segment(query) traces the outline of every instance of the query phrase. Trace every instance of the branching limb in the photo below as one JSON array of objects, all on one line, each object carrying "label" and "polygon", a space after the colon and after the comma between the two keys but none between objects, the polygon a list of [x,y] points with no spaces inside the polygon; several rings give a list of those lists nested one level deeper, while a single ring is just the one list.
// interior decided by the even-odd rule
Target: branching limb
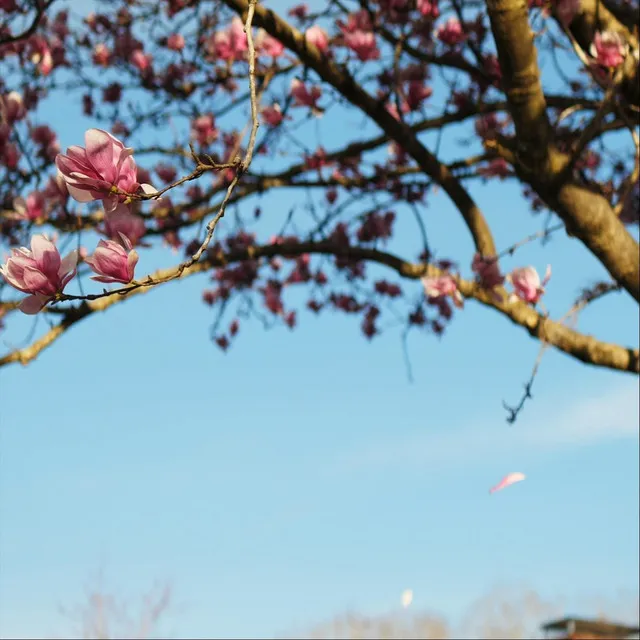
[{"label": "branching limb", "polygon": [[[505,296],[496,296],[494,291],[482,288],[478,283],[458,278],[458,289],[465,298],[472,299],[499,312],[534,337],[580,361],[597,366],[632,373],[640,373],[640,354],[638,350],[600,341],[546,317],[530,306],[520,301],[513,301]],[[374,249],[337,245],[331,241],[261,245],[234,251],[213,253],[209,250],[199,262],[185,268],[177,278],[182,278],[232,263],[263,258],[292,257],[307,254],[327,255],[371,262],[386,266],[402,277],[415,280],[427,275],[432,276],[444,275],[436,266],[405,261],[395,255]],[[147,291],[143,286],[117,296],[104,297],[83,302],[78,306],[58,307],[57,311],[62,315],[60,323],[27,348],[13,351],[0,359],[0,366],[18,362],[25,365],[33,360],[73,325],[99,311],[103,311],[116,304]],[[151,276],[155,282],[165,282],[176,278],[174,269],[159,270]]]}]

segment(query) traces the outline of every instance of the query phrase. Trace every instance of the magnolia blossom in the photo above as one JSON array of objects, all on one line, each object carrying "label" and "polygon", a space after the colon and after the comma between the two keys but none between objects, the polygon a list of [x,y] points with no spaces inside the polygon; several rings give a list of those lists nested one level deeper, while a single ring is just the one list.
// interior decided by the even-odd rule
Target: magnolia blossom
[{"label": "magnolia blossom", "polygon": [[239,17],[235,16],[232,21],[230,26],[226,30],[215,33],[213,37],[212,48],[212,53],[218,58],[227,61],[241,60],[248,48],[247,37],[244,31],[244,25]]},{"label": "magnolia blossom", "polygon": [[458,19],[451,17],[443,24],[438,27],[435,34],[438,39],[445,44],[452,47],[460,44],[466,40],[467,36],[464,31],[462,25]]},{"label": "magnolia blossom", "polygon": [[305,40],[316,47],[321,53],[325,53],[328,51],[329,43],[328,35],[325,30],[318,26],[314,25],[305,31]]},{"label": "magnolia blossom", "polygon": [[22,119],[26,114],[26,110],[24,106],[22,97],[17,91],[12,91],[4,96],[0,96],[0,111],[3,115],[3,119],[10,125],[17,121]]},{"label": "magnolia blossom", "polygon": [[463,301],[462,297],[458,289],[455,279],[449,274],[435,277],[425,277],[421,280],[423,285],[426,297],[430,299],[435,300],[447,296],[451,296],[456,306],[461,306]]},{"label": "magnolia blossom", "polygon": [[166,47],[170,49],[176,51],[180,51],[184,48],[185,44],[185,40],[183,34],[173,33],[167,39]]},{"label": "magnolia blossom", "polygon": [[200,116],[192,121],[191,126],[191,134],[193,138],[195,138],[200,145],[206,146],[217,139],[219,134],[215,124],[215,120],[212,114],[208,113]]},{"label": "magnolia blossom", "polygon": [[92,57],[93,62],[97,65],[105,67],[109,65],[111,54],[110,50],[104,43],[99,43],[95,45],[93,52]]},{"label": "magnolia blossom", "polygon": [[31,221],[35,221],[45,216],[46,212],[45,207],[46,203],[43,193],[37,191],[33,191],[26,198],[20,197],[15,198],[13,203],[16,215],[16,218]]},{"label": "magnolia blossom", "polygon": [[145,54],[141,49],[137,49],[131,53],[130,60],[131,64],[137,68],[140,72],[146,72],[151,66],[152,60],[152,56],[149,54]]},{"label": "magnolia blossom", "polygon": [[548,264],[544,279],[541,281],[539,275],[534,267],[526,267],[514,269],[506,278],[514,287],[515,296],[526,303],[536,304],[545,292],[545,287],[551,276],[551,266]]},{"label": "magnolia blossom", "polygon": [[281,56],[285,48],[283,44],[278,40],[269,35],[264,29],[259,29],[255,41],[255,47],[261,54],[275,58]]},{"label": "magnolia blossom", "polygon": [[45,39],[38,35],[31,37],[29,41],[29,48],[31,52],[31,60],[37,67],[40,74],[46,76],[50,73],[53,68],[53,58],[48,44]]},{"label": "magnolia blossom", "polygon": [[133,280],[135,267],[139,258],[137,252],[133,249],[130,241],[124,234],[120,234],[121,244],[112,240],[100,240],[98,246],[92,256],[85,258],[85,261],[94,272],[98,274],[90,279],[105,283],[118,283],[127,284]]},{"label": "magnolia blossom", "polygon": [[294,99],[294,106],[308,106],[314,110],[318,110],[317,102],[322,94],[322,89],[318,86],[312,86],[309,90],[301,80],[294,78],[291,83],[291,93]]},{"label": "magnolia blossom", "polygon": [[128,207],[124,205],[119,205],[114,211],[105,214],[105,219],[104,232],[110,239],[120,241],[122,234],[129,240],[132,246],[137,245],[146,232],[144,220],[139,216],[131,213]]},{"label": "magnolia blossom", "polygon": [[377,46],[375,35],[372,31],[358,30],[344,34],[344,39],[346,46],[354,52],[360,61],[377,60],[380,56],[380,52]]},{"label": "magnolia blossom", "polygon": [[590,49],[591,54],[599,65],[610,68],[615,68],[623,63],[627,50],[627,46],[622,37],[619,33],[610,31],[596,33]]},{"label": "magnolia blossom", "polygon": [[279,125],[282,121],[284,116],[283,115],[279,103],[274,103],[273,105],[266,107],[262,108],[261,113],[263,121],[268,125],[274,127]]},{"label": "magnolia blossom", "polygon": [[26,248],[13,249],[6,263],[0,267],[0,273],[9,285],[22,292],[30,295],[21,302],[19,306],[20,310],[27,314],[36,314],[57,294],[62,292],[67,284],[75,275],[78,258],[76,249],[62,259],[55,245],[41,233],[32,237],[30,250]]},{"label": "magnolia blossom", "polygon": [[102,199],[105,211],[113,211],[119,202],[127,196],[114,192],[136,193],[140,187],[146,194],[155,192],[154,188],[147,184],[140,185],[137,181],[137,168],[132,156],[134,149],[124,147],[123,143],[108,132],[98,129],[89,129],[85,135],[86,148],[76,146],[68,147],[66,155],[60,153],[56,159],[56,165],[67,184],[70,195],[79,202],[88,202]]},{"label": "magnolia blossom", "polygon": [[476,253],[473,258],[472,265],[472,271],[477,274],[479,280],[486,288],[492,288],[501,285],[504,281],[505,277],[501,274],[497,259],[493,258],[484,258],[478,253]]}]

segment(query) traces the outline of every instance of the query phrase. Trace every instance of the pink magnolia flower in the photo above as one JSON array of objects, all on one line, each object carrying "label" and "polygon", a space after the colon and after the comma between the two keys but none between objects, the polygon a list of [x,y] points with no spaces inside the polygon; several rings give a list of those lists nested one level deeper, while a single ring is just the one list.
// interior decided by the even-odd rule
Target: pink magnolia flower
[{"label": "pink magnolia flower", "polygon": [[244,32],[244,26],[241,19],[235,15],[230,26],[226,30],[215,33],[213,37],[212,48],[212,53],[218,58],[229,62],[242,59],[248,47],[246,34]]},{"label": "pink magnolia flower", "polygon": [[89,129],[85,135],[86,148],[76,146],[68,147],[66,155],[60,153],[56,159],[56,165],[66,182],[70,195],[79,202],[88,202],[99,199],[103,201],[105,211],[113,211],[117,204],[126,197],[113,192],[115,190],[134,194],[141,187],[146,194],[156,191],[151,185],[145,184],[140,185],[137,181],[137,168],[132,156],[133,148],[127,148],[116,138],[108,132],[98,129]]},{"label": "pink magnolia flower", "polygon": [[13,200],[14,208],[18,218],[23,220],[34,221],[44,217],[46,213],[45,208],[45,199],[43,193],[35,191],[27,195],[26,199],[22,197],[18,197]]},{"label": "pink magnolia flower", "polygon": [[458,19],[453,17],[448,19],[445,23],[439,26],[436,31],[436,36],[440,41],[449,46],[453,47],[460,44],[466,40],[468,36],[464,31],[462,25]]},{"label": "pink magnolia flower", "polygon": [[46,125],[41,125],[39,126],[35,126],[31,131],[31,139],[41,147],[38,152],[38,156],[50,162],[53,162],[60,151],[60,146],[56,134]]},{"label": "pink magnolia flower", "polygon": [[433,89],[429,86],[424,84],[423,80],[411,80],[408,85],[406,99],[406,103],[410,110],[414,111],[418,109],[425,99],[429,98],[433,93]]},{"label": "pink magnolia flower", "polygon": [[97,247],[92,256],[85,258],[85,261],[97,275],[91,278],[96,281],[106,283],[118,283],[127,284],[133,280],[135,268],[139,257],[126,236],[121,234],[121,244],[112,240],[100,240]]},{"label": "pink magnolia flower", "polygon": [[280,57],[283,53],[285,48],[283,44],[278,40],[269,35],[264,29],[259,29],[255,40],[256,50],[261,54],[275,58]]},{"label": "pink magnolia flower", "polygon": [[176,51],[180,51],[184,48],[185,44],[185,40],[182,35],[177,33],[173,33],[167,38],[167,42],[166,46],[170,49]]},{"label": "pink magnolia flower", "polygon": [[163,163],[158,163],[155,168],[155,172],[161,180],[167,184],[173,182],[177,174],[177,170],[174,166]]},{"label": "pink magnolia flower", "polygon": [[139,216],[132,213],[126,205],[121,204],[113,211],[105,214],[104,232],[110,239],[118,241],[123,236],[127,237],[132,246],[137,245],[146,232],[144,220]]},{"label": "pink magnolia flower", "polygon": [[380,56],[380,52],[377,46],[375,35],[372,31],[356,30],[344,34],[344,39],[346,46],[354,52],[360,61],[377,60]]},{"label": "pink magnolia flower", "polygon": [[133,66],[135,66],[139,71],[144,73],[151,68],[152,58],[151,54],[145,54],[141,49],[136,49],[131,55],[129,60]]},{"label": "pink magnolia flower", "polygon": [[92,58],[94,64],[105,67],[109,65],[111,57],[111,53],[108,47],[104,43],[100,43],[95,46],[93,51]]},{"label": "pink magnolia flower", "polygon": [[545,292],[544,288],[550,279],[551,275],[551,268],[548,264],[544,280],[541,281],[539,275],[534,267],[526,267],[514,269],[506,278],[513,285],[516,297],[527,303],[536,304]]},{"label": "pink magnolia flower", "polygon": [[596,32],[590,51],[591,55],[596,59],[597,64],[610,68],[615,68],[622,64],[627,52],[627,46],[622,37],[619,33],[610,31],[604,32]]},{"label": "pink magnolia flower", "polygon": [[473,258],[472,265],[472,271],[477,274],[479,280],[486,288],[493,288],[497,286],[502,285],[505,279],[501,273],[497,259],[493,258],[484,258],[478,253],[476,253]]},{"label": "pink magnolia flower", "polygon": [[32,236],[31,243],[31,250],[23,247],[12,250],[12,254],[4,265],[0,266],[0,273],[9,285],[22,292],[30,295],[21,302],[19,306],[20,310],[27,314],[34,314],[39,312],[57,293],[61,293],[66,285],[75,275],[78,257],[76,249],[70,253],[62,260],[55,245],[42,234]]},{"label": "pink magnolia flower", "polygon": [[490,489],[490,493],[492,494],[505,488],[513,484],[524,480],[526,477],[523,473],[519,472],[514,472],[508,474],[496,485]]},{"label": "pink magnolia flower", "polygon": [[205,114],[193,120],[191,124],[191,136],[196,139],[200,145],[205,146],[216,140],[218,137],[219,133],[216,128],[214,118],[212,114]]},{"label": "pink magnolia flower", "polygon": [[56,204],[65,205],[68,200],[69,194],[67,188],[66,182],[60,173],[55,174],[57,175],[49,178],[48,182],[43,191],[44,195],[48,201],[54,205]]},{"label": "pink magnolia flower", "polygon": [[0,96],[0,111],[4,117],[3,119],[10,125],[23,118],[26,114],[26,110],[24,106],[22,97],[17,91],[12,91],[4,96]]},{"label": "pink magnolia flower", "polygon": [[31,37],[29,41],[29,46],[31,53],[31,61],[37,65],[38,70],[41,75],[46,76],[50,73],[53,68],[53,58],[48,44],[42,36],[37,35]]},{"label": "pink magnolia flower", "polygon": [[16,145],[12,143],[5,144],[3,149],[0,150],[0,163],[10,169],[15,169],[18,165],[20,158],[20,153]]},{"label": "pink magnolia flower", "polygon": [[322,94],[322,89],[318,86],[312,86],[309,90],[301,80],[294,78],[291,83],[291,93],[294,99],[294,106],[306,106],[311,108],[315,111],[319,111],[317,103]]},{"label": "pink magnolia flower", "polygon": [[262,108],[261,112],[263,120],[268,126],[274,127],[279,125],[282,121],[284,116],[278,103],[274,103],[273,105],[266,107]]},{"label": "pink magnolia flower", "polygon": [[423,16],[428,17],[435,19],[439,17],[440,13],[438,5],[436,0],[417,0],[416,5],[417,9]]},{"label": "pink magnolia flower", "polygon": [[329,40],[328,35],[325,30],[318,26],[314,25],[305,31],[305,37],[306,41],[313,45],[322,53],[326,53],[329,46]]},{"label": "pink magnolia flower", "polygon": [[456,306],[461,306],[463,302],[462,296],[458,290],[457,284],[454,278],[449,274],[435,277],[425,277],[421,280],[424,288],[425,294],[428,299],[436,300],[447,296],[451,296]]}]

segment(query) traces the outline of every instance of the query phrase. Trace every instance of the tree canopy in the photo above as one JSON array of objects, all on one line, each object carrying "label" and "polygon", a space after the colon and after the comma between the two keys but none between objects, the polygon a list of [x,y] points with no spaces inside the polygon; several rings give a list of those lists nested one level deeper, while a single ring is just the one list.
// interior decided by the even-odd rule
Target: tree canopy
[{"label": "tree canopy", "polygon": [[[230,349],[242,322],[283,323],[294,329],[303,309],[320,315],[331,311],[356,316],[367,340],[385,330],[416,331],[440,337],[467,303],[483,305],[540,341],[542,350],[552,347],[583,363],[634,374],[640,373],[639,349],[580,332],[571,321],[587,304],[605,304],[614,292],[640,302],[640,256],[637,234],[640,204],[640,103],[638,3],[629,0],[341,0],[286,6],[252,0],[104,0],[96,11],[82,15],[59,0],[0,0],[0,198],[3,257],[0,321],[6,324],[25,315],[44,314],[49,324],[24,347],[5,349],[0,365],[28,364],[81,321],[173,280],[207,272],[210,281],[201,298],[217,312],[211,336],[220,349]],[[518,263],[518,249],[529,242],[552,241],[562,234],[601,264],[603,278],[579,283],[581,294],[566,301],[565,315],[552,316],[544,306],[545,287],[556,277],[552,268]],[[493,197],[512,183],[519,186],[522,204],[513,216],[537,216],[539,232],[500,245],[488,220]],[[467,251],[453,256],[431,242],[429,220],[435,195],[445,194],[466,228]],[[64,99],[66,119],[81,113],[94,124],[65,150],[56,131],[62,115],[45,108],[52,95]],[[147,273],[137,263],[146,252],[164,248],[174,265]],[[295,192],[295,205],[277,217],[268,193]],[[412,242],[397,240],[400,226],[407,229]]]}]

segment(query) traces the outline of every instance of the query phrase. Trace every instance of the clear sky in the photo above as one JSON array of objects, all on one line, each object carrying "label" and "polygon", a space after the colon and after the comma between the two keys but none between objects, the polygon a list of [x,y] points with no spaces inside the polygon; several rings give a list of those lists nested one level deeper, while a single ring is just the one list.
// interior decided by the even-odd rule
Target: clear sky
[{"label": "clear sky", "polygon": [[[590,368],[553,351],[546,353],[531,401],[515,425],[507,426],[501,400],[517,401],[540,345],[493,312],[470,303],[456,317],[442,340],[416,333],[408,342],[414,381],[408,381],[399,334],[393,331],[367,343],[353,318],[302,313],[296,331],[247,323],[227,355],[208,341],[213,312],[200,302],[206,276],[166,285],[79,324],[27,368],[14,366],[0,371],[0,636],[9,638],[65,635],[70,627],[57,608],[82,602],[84,586],[103,568],[109,588],[127,599],[145,592],[157,580],[171,583],[176,598],[164,633],[185,637],[271,637],[313,624],[348,609],[375,614],[399,608],[401,591],[412,588],[415,610],[432,609],[458,620],[473,600],[497,585],[526,585],[549,597],[562,596],[566,612],[591,616],[584,603],[592,596],[615,600],[620,591],[638,593],[638,382],[636,377]],[[603,268],[574,240],[558,234],[545,248],[531,243],[504,265],[554,266],[545,302],[554,317],[564,314],[582,286],[604,278]],[[478,187],[473,190],[494,229],[499,247],[504,247],[541,228],[514,186]],[[638,307],[621,293],[580,316],[579,329],[622,344],[637,345]],[[458,215],[440,193],[430,198],[425,217],[432,245],[443,255],[470,262],[473,249]],[[57,126],[63,147],[80,142],[89,122],[79,117],[52,118],[65,104],[53,99],[43,120]],[[284,190],[262,199],[264,239],[275,232],[297,195]],[[138,273],[179,260],[168,251],[142,251]],[[31,320],[9,321],[2,348],[27,341]],[[510,470],[528,474],[524,482],[490,497],[487,490]],[[415,230],[401,221],[397,250],[415,246]],[[328,149],[337,147],[346,130],[338,127],[322,139]]]}]

